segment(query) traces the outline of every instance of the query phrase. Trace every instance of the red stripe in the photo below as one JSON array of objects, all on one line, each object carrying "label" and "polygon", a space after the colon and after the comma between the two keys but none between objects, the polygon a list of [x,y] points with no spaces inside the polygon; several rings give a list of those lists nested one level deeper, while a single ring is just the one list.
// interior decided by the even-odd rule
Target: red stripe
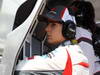
[{"label": "red stripe", "polygon": [[65,69],[63,73],[63,75],[72,75],[72,63],[71,58],[68,52],[67,50],[68,58]]},{"label": "red stripe", "polygon": [[51,11],[55,11],[56,9],[57,8],[52,8]]},{"label": "red stripe", "polygon": [[80,65],[84,67],[89,68],[89,64],[85,62],[81,62],[77,64]]},{"label": "red stripe", "polygon": [[62,18],[65,12],[65,10],[68,8],[64,8],[63,12],[62,10],[60,16]]},{"label": "red stripe", "polygon": [[28,60],[34,59],[34,56],[30,57],[29,56]]}]

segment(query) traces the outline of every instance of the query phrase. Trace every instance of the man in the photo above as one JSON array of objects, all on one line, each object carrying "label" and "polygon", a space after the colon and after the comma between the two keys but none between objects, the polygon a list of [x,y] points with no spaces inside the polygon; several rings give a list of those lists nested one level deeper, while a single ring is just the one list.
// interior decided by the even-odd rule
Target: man
[{"label": "man", "polygon": [[[57,45],[54,50],[47,54],[42,56],[34,56],[34,58],[32,59],[27,60],[23,60],[23,61],[19,63],[16,70],[19,71],[24,71],[31,70],[35,72],[39,72],[38,71],[42,72],[47,71],[51,72],[54,71],[58,71],[59,73],[59,70],[63,72],[59,75],[89,75],[88,69],[89,67],[88,62],[86,57],[84,56],[82,51],[78,45],[71,45],[74,43],[70,42],[75,38],[76,25],[75,27],[75,20],[74,16],[70,14],[69,9],[63,6],[56,6],[55,8],[51,9],[52,10],[48,12],[44,15],[40,15],[39,20],[46,22],[47,20],[48,24],[46,28],[45,29],[45,30],[47,33],[47,41],[48,43],[53,45]],[[58,75],[60,74],[55,74]],[[47,73],[46,75],[48,75]]]},{"label": "man", "polygon": [[75,16],[77,24],[76,33],[76,40],[78,40],[79,45],[83,51],[83,52],[88,59],[89,60],[90,68],[89,66],[90,75],[93,75],[95,68],[95,63],[94,65],[95,60],[95,56],[92,42],[92,33],[94,33],[95,27],[95,17],[94,8],[92,4],[90,2],[86,1],[75,1],[73,2],[71,7],[77,10],[74,11],[76,11]]}]

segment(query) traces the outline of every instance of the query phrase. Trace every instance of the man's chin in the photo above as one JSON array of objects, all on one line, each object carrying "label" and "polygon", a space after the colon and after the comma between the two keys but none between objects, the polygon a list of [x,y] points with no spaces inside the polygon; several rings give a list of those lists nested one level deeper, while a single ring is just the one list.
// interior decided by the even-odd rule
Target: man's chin
[{"label": "man's chin", "polygon": [[52,44],[54,43],[50,40],[46,41],[50,44]]},{"label": "man's chin", "polygon": [[55,45],[56,43],[54,41],[48,40],[48,43],[51,45]]}]

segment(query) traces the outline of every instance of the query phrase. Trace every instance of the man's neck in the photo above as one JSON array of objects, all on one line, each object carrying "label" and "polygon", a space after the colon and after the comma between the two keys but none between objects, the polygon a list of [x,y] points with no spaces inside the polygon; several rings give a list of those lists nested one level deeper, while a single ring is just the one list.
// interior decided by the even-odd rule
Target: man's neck
[{"label": "man's neck", "polygon": [[72,44],[70,40],[64,40],[64,41],[55,45],[51,46],[52,51],[53,50],[59,46],[62,45],[62,46],[71,45]]}]

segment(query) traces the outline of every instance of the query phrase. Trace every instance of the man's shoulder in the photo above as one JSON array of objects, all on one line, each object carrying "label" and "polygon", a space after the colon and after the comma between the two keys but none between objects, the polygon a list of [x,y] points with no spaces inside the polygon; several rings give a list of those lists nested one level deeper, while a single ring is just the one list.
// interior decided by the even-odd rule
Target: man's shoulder
[{"label": "man's shoulder", "polygon": [[80,47],[79,45],[67,45],[69,46],[65,46],[65,47],[69,53],[73,56],[77,56],[81,57],[82,56],[83,58],[84,54],[83,51]]},{"label": "man's shoulder", "polygon": [[81,62],[88,62],[88,61],[82,50],[79,45],[68,45],[70,46],[65,46],[67,49],[72,59],[73,64],[75,64]]},{"label": "man's shoulder", "polygon": [[76,45],[72,45],[60,46],[53,51],[56,52],[66,52],[66,51],[70,52],[74,54],[75,52],[75,54],[79,53],[83,54],[83,52],[79,45],[75,44]]},{"label": "man's shoulder", "polygon": [[77,51],[81,51],[82,53],[82,51],[79,45],[75,44],[76,45],[68,45],[64,47],[70,50]]}]

